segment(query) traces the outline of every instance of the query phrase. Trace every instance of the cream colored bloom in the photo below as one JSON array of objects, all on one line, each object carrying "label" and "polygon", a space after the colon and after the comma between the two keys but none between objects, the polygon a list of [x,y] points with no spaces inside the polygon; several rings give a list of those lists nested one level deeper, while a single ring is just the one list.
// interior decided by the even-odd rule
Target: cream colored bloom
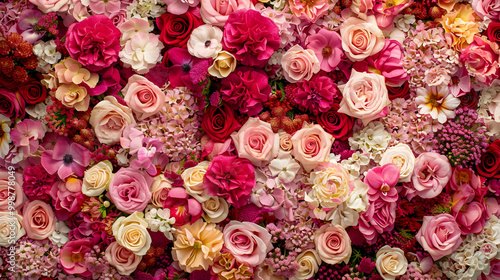
[{"label": "cream colored bloom", "polygon": [[357,177],[354,181],[355,188],[346,201],[346,205],[350,208],[356,210],[359,214],[359,212],[363,212],[367,210],[369,203],[369,198],[367,194],[367,193],[369,189],[368,185],[363,182],[358,178]]},{"label": "cream colored bloom", "polygon": [[180,227],[178,227],[175,235],[176,239],[174,243],[173,252],[173,256],[174,260],[179,262],[179,266],[186,272],[191,273],[196,270],[208,270],[209,266],[213,264],[213,261],[217,253],[219,253],[223,246],[224,242],[222,232],[216,229],[216,225],[212,223],[206,223],[199,219],[194,224],[186,224]]},{"label": "cream colored bloom", "polygon": [[144,214],[141,212],[135,212],[127,217],[119,217],[113,224],[112,228],[113,234],[119,244],[124,247],[128,249],[137,255],[144,256],[149,249],[151,245],[152,240],[147,230],[148,223],[144,218]]},{"label": "cream colored bloom", "polygon": [[354,188],[354,184],[348,171],[339,164],[329,163],[327,167],[319,171],[310,172],[309,183],[313,184],[312,191],[306,196],[305,200],[309,202],[316,202],[323,207],[329,208],[334,207],[345,201]]},{"label": "cream colored bloom", "polygon": [[90,88],[94,88],[97,84],[99,80],[99,75],[95,73],[91,73],[88,69],[82,68],[82,66],[79,62],[72,58],[66,58],[66,59],[58,63],[54,67],[55,71],[55,75],[57,78],[59,83],[71,84],[75,84],[77,85],[83,82],[83,83],[87,84]]},{"label": "cream colored bloom", "polygon": [[0,114],[0,157],[3,158],[8,154],[9,150],[9,145],[11,141],[10,134],[10,128],[11,120],[7,117],[3,115]]},{"label": "cream colored bloom", "polygon": [[431,87],[425,86],[427,87],[421,87],[417,89],[417,97],[415,101],[418,106],[420,114],[430,114],[433,119],[437,119],[441,124],[445,123],[447,119],[455,117],[455,113],[454,109],[460,105],[460,100],[449,93],[448,87],[446,86]]},{"label": "cream colored bloom", "polygon": [[237,63],[237,61],[235,57],[231,54],[225,51],[221,51],[214,60],[212,66],[208,68],[208,73],[213,76],[219,78],[224,78],[226,77],[235,70]]},{"label": "cream colored bloom", "polygon": [[206,221],[213,223],[218,223],[222,221],[227,218],[229,211],[229,206],[227,202],[224,198],[220,197],[208,197],[205,201],[201,203],[204,212],[203,217]]},{"label": "cream colored bloom", "polygon": [[0,212],[0,246],[4,247],[8,247],[15,243],[20,238],[26,234],[25,229],[23,228],[21,223],[23,219],[22,215],[17,214],[17,210],[15,215],[11,215],[10,212]]},{"label": "cream colored bloom", "polygon": [[308,249],[297,256],[295,261],[299,264],[299,268],[296,275],[289,279],[294,280],[304,280],[309,279],[315,275],[319,269],[319,266],[322,262],[316,250],[312,249]]},{"label": "cream colored bloom", "polygon": [[113,167],[110,161],[106,160],[100,162],[89,169],[85,171],[85,174],[83,180],[82,189],[82,193],[88,196],[98,196],[106,190],[113,175],[112,170],[113,172]]},{"label": "cream colored bloom", "polygon": [[222,49],[222,44],[221,44],[223,33],[221,29],[217,27],[210,24],[206,24],[198,27],[193,30],[187,43],[187,48],[190,54],[198,58],[213,58],[217,57],[219,53]]},{"label": "cream colored bloom", "polygon": [[163,207],[163,203],[167,198],[168,192],[172,187],[172,181],[168,179],[162,174],[161,174],[157,176],[156,176],[151,187],[151,191],[152,195],[151,198],[151,202],[154,206],[159,207]]},{"label": "cream colored bloom", "polygon": [[193,167],[188,168],[182,172],[181,176],[184,182],[184,186],[186,190],[186,192],[192,196],[200,202],[206,201],[209,197],[205,192],[203,185],[203,180],[209,164],[209,161],[204,161]]},{"label": "cream colored bloom", "polygon": [[74,108],[78,111],[85,111],[88,109],[90,101],[90,96],[89,96],[85,87],[81,87],[75,84],[61,84],[57,89],[55,93],[55,97],[64,105],[70,108]]},{"label": "cream colored bloom", "polygon": [[379,161],[380,166],[390,163],[394,164],[399,168],[400,172],[399,182],[410,182],[413,171],[415,161],[415,157],[412,150],[407,144],[400,143],[395,146],[388,148],[384,153],[380,162]]},{"label": "cream colored bloom", "polygon": [[408,262],[402,250],[398,248],[392,248],[386,244],[377,252],[376,257],[376,267],[383,279],[388,280],[394,280],[398,276],[405,274],[406,270],[407,270]]}]

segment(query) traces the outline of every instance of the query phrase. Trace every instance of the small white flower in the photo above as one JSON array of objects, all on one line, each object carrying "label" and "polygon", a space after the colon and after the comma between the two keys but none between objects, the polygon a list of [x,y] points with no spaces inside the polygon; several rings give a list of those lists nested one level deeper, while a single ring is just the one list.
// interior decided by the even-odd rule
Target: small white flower
[{"label": "small white flower", "polygon": [[215,58],[222,49],[222,45],[221,43],[223,34],[221,29],[215,26],[209,24],[205,24],[200,26],[193,30],[191,34],[187,44],[187,48],[190,54],[198,58]]},{"label": "small white flower", "polygon": [[272,160],[269,165],[269,168],[273,176],[277,176],[281,182],[287,183],[292,182],[300,168],[300,166],[291,156],[286,154],[282,155],[277,158]]},{"label": "small white flower", "polygon": [[70,228],[62,221],[57,221],[55,225],[55,229],[51,236],[49,236],[49,240],[51,240],[51,242],[59,247],[61,247],[69,241],[68,234],[70,230]]}]

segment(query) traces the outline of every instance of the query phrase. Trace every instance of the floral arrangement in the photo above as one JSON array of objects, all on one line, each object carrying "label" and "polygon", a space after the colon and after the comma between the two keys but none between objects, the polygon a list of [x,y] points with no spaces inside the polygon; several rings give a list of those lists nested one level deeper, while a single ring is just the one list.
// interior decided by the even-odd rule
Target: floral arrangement
[{"label": "floral arrangement", "polygon": [[500,279],[500,1],[493,0],[33,0],[9,0],[0,2],[0,279],[201,280],[335,280]]}]

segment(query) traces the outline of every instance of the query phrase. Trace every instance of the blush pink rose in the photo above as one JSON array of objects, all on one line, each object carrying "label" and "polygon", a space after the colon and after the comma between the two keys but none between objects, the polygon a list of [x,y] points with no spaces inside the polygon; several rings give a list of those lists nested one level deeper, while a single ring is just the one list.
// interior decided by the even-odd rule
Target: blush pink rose
[{"label": "blush pink rose", "polygon": [[441,258],[452,253],[459,247],[462,242],[460,229],[454,217],[449,214],[440,214],[436,216],[424,216],[422,226],[415,237],[420,244],[424,249],[427,252],[431,255],[432,259],[436,261]]},{"label": "blush pink rose", "polygon": [[476,201],[474,201],[463,207],[458,212],[454,213],[457,222],[460,227],[462,234],[465,235],[472,233],[479,234],[483,229],[486,221],[484,217],[486,213],[485,213],[485,208],[483,204]]},{"label": "blush pink rose", "polygon": [[490,18],[492,20],[500,20],[500,1],[494,0],[473,0],[471,5],[474,10],[478,16],[482,19],[486,17]]},{"label": "blush pink rose", "polygon": [[338,86],[343,95],[338,112],[357,118],[361,119],[364,125],[366,125],[371,121],[385,115],[387,111],[386,107],[390,102],[384,76],[373,73],[359,72],[353,69],[351,73],[351,76],[346,84]]},{"label": "blush pink rose", "polygon": [[308,49],[304,50],[300,45],[295,45],[286,52],[282,57],[281,62],[283,69],[283,73],[287,81],[294,83],[303,80],[310,80],[314,74],[318,73],[321,69],[321,65],[313,50]]},{"label": "blush pink rose", "polygon": [[37,240],[42,240],[52,235],[55,229],[55,216],[51,206],[46,203],[39,200],[35,200],[25,205],[23,209],[23,217],[22,224],[26,232],[28,237]]},{"label": "blush pink rose", "polygon": [[250,0],[200,0],[201,4],[200,13],[202,18],[205,23],[209,23],[219,27],[223,27],[229,16],[233,12],[237,10],[244,9],[253,9],[254,7]]},{"label": "blush pink rose", "polygon": [[154,84],[144,77],[139,75],[134,75],[129,78],[127,85],[121,90],[124,94],[124,100],[126,103],[133,111],[139,120],[142,120],[159,112],[165,103],[165,95],[158,86]]},{"label": "blush pink rose", "polygon": [[249,222],[241,222],[233,220],[225,226],[223,233],[224,235],[224,242],[225,246],[237,261],[245,263],[252,267],[254,267],[262,263],[266,257],[267,253],[273,248],[271,244],[271,236],[266,229],[256,224]]},{"label": "blush pink rose", "polygon": [[296,160],[300,162],[306,171],[309,172],[313,169],[320,163],[326,161],[329,154],[330,154],[330,150],[334,140],[332,136],[326,132],[324,130],[320,125],[316,124],[315,125],[304,123],[303,127],[293,135],[291,139],[293,148],[292,153]]},{"label": "blush pink rose", "polygon": [[263,166],[277,156],[279,149],[279,136],[273,132],[270,124],[262,121],[257,118],[249,118],[243,126],[238,132],[234,132],[230,135],[234,142],[240,158],[245,158],[251,161],[256,166]]},{"label": "blush pink rose", "polygon": [[59,260],[62,267],[64,271],[68,274],[78,274],[86,277],[91,275],[86,262],[84,258],[86,253],[91,252],[91,244],[90,239],[82,239],[70,241],[64,245],[61,249]]},{"label": "blush pink rose", "polygon": [[329,264],[337,264],[343,261],[347,264],[350,258],[352,252],[351,243],[350,237],[346,231],[342,226],[338,225],[325,224],[318,229],[314,235],[314,240],[318,254],[323,261]]},{"label": "blush pink rose", "polygon": [[[23,178],[22,174],[14,171],[9,171],[4,168],[0,168],[0,212],[8,212],[16,210],[20,210],[25,200],[27,199],[22,187],[23,183]],[[9,200],[13,192],[15,195],[14,204],[9,208]],[[14,207],[14,209],[11,208]]]},{"label": "blush pink rose", "polygon": [[116,268],[120,275],[129,275],[135,271],[142,259],[142,256],[136,255],[131,251],[124,247],[120,245],[115,241],[109,245],[106,249],[105,253],[106,259],[110,264]]},{"label": "blush pink rose", "polygon": [[342,47],[344,50],[347,57],[353,61],[361,61],[368,57],[381,51],[385,44],[385,38],[382,32],[377,25],[376,19],[372,16],[368,16],[366,20],[363,20],[356,17],[350,17],[340,26],[340,30],[342,41]]},{"label": "blush pink rose", "polygon": [[136,170],[129,168],[121,168],[113,177],[109,185],[109,190],[107,195],[116,206],[118,210],[131,214],[134,212],[142,212],[145,208],[150,200],[152,195],[150,190],[153,180],[146,172]]},{"label": "blush pink rose", "polygon": [[433,152],[426,152],[417,157],[412,176],[412,183],[417,195],[423,198],[433,198],[440,194],[450,179],[452,174],[452,168],[447,157],[443,155]]},{"label": "blush pink rose", "polygon": [[92,109],[89,122],[94,129],[96,136],[101,143],[110,145],[120,141],[120,137],[122,136],[122,132],[129,124],[136,124],[130,108],[119,103],[115,97],[111,96],[107,96]]},{"label": "blush pink rose", "polygon": [[43,13],[58,12],[62,12],[67,11],[67,10],[69,6],[69,0],[30,0],[30,2],[38,7]]},{"label": "blush pink rose", "polygon": [[486,37],[480,38],[482,37],[475,36],[473,42],[466,48],[462,52],[460,56],[460,61],[465,67],[470,75],[476,78],[480,82],[488,86],[499,77],[499,55],[500,51],[497,44],[492,42],[488,41]]},{"label": "blush pink rose", "polygon": [[308,1],[294,0],[289,0],[290,9],[295,16],[306,20],[310,22],[315,22],[319,18],[326,14],[327,14],[329,6],[329,1],[325,0]]}]

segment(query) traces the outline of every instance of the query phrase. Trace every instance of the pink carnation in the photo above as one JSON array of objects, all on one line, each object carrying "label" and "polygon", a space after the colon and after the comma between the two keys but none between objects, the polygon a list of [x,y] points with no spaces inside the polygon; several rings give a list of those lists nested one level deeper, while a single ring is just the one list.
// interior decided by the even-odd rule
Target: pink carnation
[{"label": "pink carnation", "polygon": [[280,43],[279,28],[270,18],[262,16],[258,11],[252,10],[237,10],[229,15],[229,17],[224,27],[223,40],[223,45],[224,49],[231,53],[244,65],[262,67],[266,65],[270,57],[279,47]]},{"label": "pink carnation", "polygon": [[207,193],[212,196],[219,196],[223,197],[237,208],[239,208],[247,204],[251,192],[256,183],[255,178],[255,170],[251,162],[247,159],[238,158],[237,156],[229,156],[219,155],[213,159],[213,160],[209,165],[204,178],[204,184]]},{"label": "pink carnation", "polygon": [[121,33],[114,25],[112,21],[105,15],[94,15],[85,19],[80,22],[76,22],[69,26],[66,37],[65,45],[71,57],[77,60],[86,68],[91,71],[97,71],[110,66],[119,59],[119,53],[121,49],[119,40]]}]

